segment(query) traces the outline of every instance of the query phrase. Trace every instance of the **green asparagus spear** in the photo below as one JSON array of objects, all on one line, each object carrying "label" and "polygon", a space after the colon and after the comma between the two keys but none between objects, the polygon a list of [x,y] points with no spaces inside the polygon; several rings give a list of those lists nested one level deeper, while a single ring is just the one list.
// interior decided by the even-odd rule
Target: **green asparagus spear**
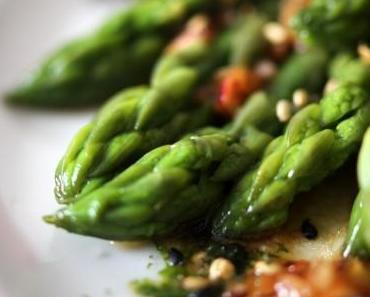
[{"label": "green asparagus spear", "polygon": [[[275,112],[277,102],[281,99],[287,99],[291,98],[295,90],[300,88],[304,88],[308,91],[317,94],[325,82],[328,61],[329,59],[326,52],[318,48],[314,48],[302,53],[291,56],[283,66],[271,84],[267,89],[267,93],[264,93],[264,100],[253,100],[249,102],[250,108],[247,106],[243,108],[241,112],[247,112],[249,117],[253,119],[254,124],[259,128],[272,134],[275,134],[281,131],[282,126],[279,122],[276,117],[271,117]],[[265,115],[270,115],[267,121]],[[254,106],[256,101],[258,102],[258,106]]]},{"label": "green asparagus spear", "polygon": [[227,238],[238,238],[280,226],[286,220],[289,208],[296,194],[310,189],[342,165],[357,148],[362,138],[364,132],[370,123],[370,105],[365,91],[355,85],[343,85],[333,92],[325,96],[319,104],[312,104],[297,113],[290,121],[283,136],[276,138],[266,150],[265,155],[258,167],[243,177],[233,191],[214,221],[213,233],[216,237]]},{"label": "green asparagus spear", "polygon": [[325,82],[327,67],[329,60],[328,54],[323,50],[319,48],[313,48],[301,53],[296,53],[289,58],[277,75],[277,77],[269,88],[270,93],[274,95],[278,99],[289,99],[296,89],[303,88],[312,93],[315,93],[322,89]]},{"label": "green asparagus spear", "polygon": [[12,103],[34,106],[55,107],[84,105],[93,104],[105,100],[122,88],[147,82],[153,66],[170,37],[191,14],[204,10],[212,6],[216,2],[205,0],[144,0],[137,3],[130,9],[122,11],[110,19],[95,32],[90,35],[76,40],[57,51],[36,70],[28,81],[9,94],[8,101]]},{"label": "green asparagus spear", "polygon": [[357,256],[368,259],[370,256],[370,183],[370,176],[369,168],[370,160],[370,129],[368,129],[365,135],[359,157],[357,171],[360,191],[355,201],[352,211],[346,245],[344,252],[344,256]]},{"label": "green asparagus spear", "polygon": [[247,18],[243,13],[237,20],[235,25],[239,27],[232,41],[232,50],[230,56],[230,64],[240,66],[250,66],[258,57],[262,55],[266,46],[266,41],[263,35],[263,28],[267,21],[263,15],[255,13],[250,13]]},{"label": "green asparagus spear", "polygon": [[[149,153],[139,161],[123,172],[110,182],[103,185],[99,184],[96,190],[89,194],[81,196],[79,200],[53,216],[46,217],[46,221],[74,232],[107,238],[124,239],[128,240],[140,238],[149,238],[163,236],[184,223],[198,217],[209,213],[210,206],[220,202],[223,191],[224,183],[241,174],[256,160],[269,140],[268,136],[250,127],[245,133],[246,127],[254,126],[266,131],[275,131],[278,124],[275,114],[275,107],[269,96],[262,91],[252,96],[245,104],[232,124],[222,132],[218,129],[211,129],[211,133],[200,134],[192,140],[185,139],[172,146],[166,146],[155,150]],[[126,222],[122,225],[118,226],[104,218],[103,210],[98,212],[102,215],[91,217],[93,205],[104,204],[107,199],[117,201],[116,207],[124,212],[128,212],[133,217],[126,217],[120,214],[118,219]],[[143,223],[140,219],[144,212],[133,213],[136,207],[132,210],[126,210],[126,187],[142,192],[143,197],[133,199],[142,205],[151,203]],[[189,179],[178,185],[175,181],[168,181],[163,177],[157,182],[150,181],[155,177],[147,177],[161,174],[162,167],[166,169],[181,169],[191,173]],[[239,143],[235,143],[235,139],[246,133]],[[114,197],[110,198],[110,192],[113,188],[116,193]],[[197,143],[206,143],[200,151]],[[188,207],[192,208],[192,212],[182,211]],[[191,188],[194,194],[184,194]],[[162,212],[169,213],[168,217],[162,216]],[[171,173],[174,177],[177,181],[176,173]],[[166,196],[162,191],[166,187]],[[159,217],[165,219],[159,223]],[[209,158],[215,158],[210,163]],[[130,225],[130,231],[125,225]],[[158,209],[151,206],[158,205]],[[176,203],[174,208],[171,203]],[[212,141],[218,138],[218,142]]]},{"label": "green asparagus spear", "polygon": [[[224,182],[232,179],[254,163],[270,139],[269,136],[251,127],[246,126],[241,136],[236,134],[232,135],[230,131],[239,131],[239,129],[208,129],[202,133],[185,138],[172,145],[166,145],[155,149],[147,154],[112,180],[53,215],[44,217],[45,221],[75,233],[116,240],[126,240],[149,239],[165,236],[174,231],[183,225],[207,215],[214,206],[220,203],[223,195]],[[244,120],[239,118],[238,122],[248,123],[248,117]]]},{"label": "green asparagus spear", "polygon": [[[282,126],[276,118],[270,116],[275,113],[276,103],[281,99],[287,99],[291,98],[295,90],[300,88],[304,88],[308,91],[315,94],[320,92],[325,82],[326,78],[327,67],[329,59],[328,55],[323,49],[313,48],[303,53],[292,55],[284,64],[274,80],[267,89],[267,93],[263,93],[264,100],[250,100],[241,111],[247,113],[257,127],[272,134],[281,131]],[[265,115],[269,115],[267,121]],[[243,59],[236,59],[240,62]]]},{"label": "green asparagus spear", "polygon": [[301,11],[293,20],[292,24],[298,32],[301,38],[311,43],[316,43],[334,50],[344,48],[352,48],[356,46],[359,41],[366,42],[370,41],[370,0],[338,0],[334,1],[324,0],[313,0],[309,6]]},{"label": "green asparagus spear", "polygon": [[[136,87],[123,91],[106,104],[93,122],[84,127],[73,140],[66,154],[59,164],[56,173],[56,187],[55,192],[59,202],[66,203],[73,201],[90,179],[95,179],[88,186],[89,191],[96,186],[90,186],[99,184],[102,179],[110,178],[117,169],[121,169],[134,161],[148,151],[160,145],[171,142],[190,129],[204,125],[209,120],[204,111],[193,111],[197,107],[191,99],[196,88],[203,78],[207,76],[210,70],[221,62],[225,53],[223,35],[221,34],[215,42],[211,42],[207,34],[203,33],[187,44],[174,49],[163,57],[155,69],[150,86],[146,87]],[[202,17],[197,17],[188,25],[205,28],[208,26],[207,19]],[[195,117],[190,121],[191,114]],[[178,115],[182,111],[187,113]]]},{"label": "green asparagus spear", "polygon": [[[193,45],[186,49],[181,49],[164,56],[156,68],[150,87],[135,88],[131,90],[120,93],[105,106],[94,121],[82,129],[73,140],[70,147],[57,168],[55,193],[59,202],[66,203],[73,201],[95,188],[105,181],[112,178],[114,174],[131,164],[148,151],[160,145],[173,142],[182,134],[206,123],[208,118],[206,106],[201,111],[187,110],[185,114],[175,115],[187,106],[191,106],[191,96],[197,83],[209,72],[208,68],[213,69],[227,52],[240,52],[240,47],[244,42],[240,35],[241,31],[246,32],[245,28],[250,28],[251,23],[263,22],[256,15],[248,15],[238,27],[230,29],[235,33],[226,32],[220,35],[212,46],[202,35]],[[255,50],[244,50],[244,56],[246,60],[255,55]],[[260,35],[253,27],[248,36]],[[228,40],[232,37],[234,41],[230,49]],[[257,41],[252,36],[250,40]],[[239,43],[234,42],[239,38]]]},{"label": "green asparagus spear", "polygon": [[254,5],[257,10],[262,12],[268,16],[270,20],[271,19],[273,20],[277,19],[279,11],[281,1],[271,0],[262,0],[264,1],[258,0],[251,0],[250,2]]},{"label": "green asparagus spear", "polygon": [[370,66],[359,59],[354,58],[351,54],[341,53],[336,56],[331,63],[329,76],[337,82],[340,83],[352,83],[362,87],[367,90],[370,95]]},{"label": "green asparagus spear", "polygon": [[[180,225],[199,217],[204,214],[211,205],[217,202],[221,189],[219,185],[212,182],[205,178],[201,178],[202,172],[225,156],[229,143],[227,135],[217,135],[187,138],[172,146],[168,145],[153,150],[110,182],[106,184],[59,211],[54,215],[45,217],[46,222],[54,224],[71,232],[89,235],[114,240],[135,240],[163,236],[172,231]],[[192,184],[195,174],[202,181],[197,184]]]}]

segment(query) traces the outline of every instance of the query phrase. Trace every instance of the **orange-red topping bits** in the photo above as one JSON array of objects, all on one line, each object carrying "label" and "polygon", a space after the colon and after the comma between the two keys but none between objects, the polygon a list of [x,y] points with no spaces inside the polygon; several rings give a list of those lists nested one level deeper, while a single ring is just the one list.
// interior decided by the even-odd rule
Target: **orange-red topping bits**
[{"label": "orange-red topping bits", "polygon": [[[273,273],[256,273],[252,271],[248,273],[244,284],[246,285],[246,293],[241,297],[260,297],[264,296],[275,297],[329,297],[370,296],[370,270],[363,262],[352,260],[348,261],[331,261],[313,262],[301,261],[276,264],[274,265],[280,265],[280,269]],[[235,297],[231,293],[230,297]]]},{"label": "orange-red topping bits", "polygon": [[211,22],[209,18],[203,15],[197,15],[192,18],[187,24],[185,28],[175,40],[168,46],[166,51],[169,53],[176,52],[189,47],[193,45],[198,42],[207,42],[213,37],[214,33]]},{"label": "orange-red topping bits", "polygon": [[235,112],[246,99],[250,94],[261,87],[263,82],[262,78],[255,72],[246,68],[238,67],[231,67],[233,68],[228,68],[222,71],[219,75],[218,82],[219,80],[219,96],[216,103],[216,109],[221,113],[227,116],[232,116]]}]

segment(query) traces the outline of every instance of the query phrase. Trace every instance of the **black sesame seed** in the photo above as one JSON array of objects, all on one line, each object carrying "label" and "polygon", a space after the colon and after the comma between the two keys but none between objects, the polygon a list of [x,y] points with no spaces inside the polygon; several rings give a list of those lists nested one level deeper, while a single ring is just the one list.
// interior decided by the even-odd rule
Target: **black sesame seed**
[{"label": "black sesame seed", "polygon": [[313,225],[309,219],[305,219],[302,223],[301,227],[301,231],[302,233],[307,239],[312,240],[316,239],[318,235],[318,231],[316,227]]},{"label": "black sesame seed", "polygon": [[182,253],[178,249],[174,248],[170,248],[168,254],[168,260],[171,266],[173,266],[182,265],[184,261],[184,257]]}]

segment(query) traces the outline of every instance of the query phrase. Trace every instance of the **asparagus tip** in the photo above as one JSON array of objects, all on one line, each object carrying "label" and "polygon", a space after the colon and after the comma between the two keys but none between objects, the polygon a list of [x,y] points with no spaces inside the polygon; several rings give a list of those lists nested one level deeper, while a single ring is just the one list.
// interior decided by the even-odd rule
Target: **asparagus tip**
[{"label": "asparagus tip", "polygon": [[43,222],[45,222],[49,224],[58,225],[58,221],[59,221],[56,215],[54,214],[50,215],[46,215],[41,218],[45,221]]},{"label": "asparagus tip", "polygon": [[10,104],[14,104],[16,105],[21,104],[21,105],[26,103],[27,101],[22,91],[22,89],[13,89],[5,94],[5,103]]}]

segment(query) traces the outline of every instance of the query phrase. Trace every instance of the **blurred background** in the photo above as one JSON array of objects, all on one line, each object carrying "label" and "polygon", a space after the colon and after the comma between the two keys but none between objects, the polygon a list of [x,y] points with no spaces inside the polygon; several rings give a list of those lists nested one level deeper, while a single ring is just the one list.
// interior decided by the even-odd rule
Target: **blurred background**
[{"label": "blurred background", "polygon": [[[132,292],[128,288],[128,282],[136,278],[155,273],[155,268],[147,269],[148,263],[156,260],[150,247],[131,249],[113,246],[107,242],[68,234],[44,224],[41,219],[42,215],[57,207],[53,197],[53,178],[56,162],[63,154],[66,146],[77,129],[93,115],[93,111],[42,111],[15,109],[0,103],[0,297],[78,297],[131,296]],[[61,1],[39,0],[0,0],[0,97],[35,67],[44,55],[70,38],[93,29],[102,19],[116,10],[129,4],[129,1],[109,0],[65,0]]]}]

